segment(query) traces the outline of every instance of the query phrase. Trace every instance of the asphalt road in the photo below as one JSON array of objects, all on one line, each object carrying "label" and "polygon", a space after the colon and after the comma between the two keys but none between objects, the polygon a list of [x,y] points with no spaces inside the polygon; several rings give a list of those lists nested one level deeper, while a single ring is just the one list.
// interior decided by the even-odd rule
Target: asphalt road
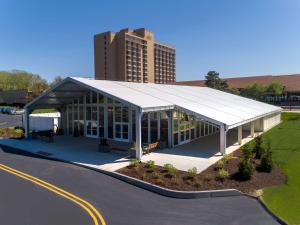
[{"label": "asphalt road", "polygon": [[0,113],[0,128],[11,127],[22,126],[22,116],[20,115],[12,115],[4,114]]},{"label": "asphalt road", "polygon": [[[199,225],[204,224],[215,225],[219,224],[246,225],[252,225],[259,224],[269,225],[278,224],[263,208],[256,200],[244,196],[194,199],[177,199],[161,196],[128,184],[103,174],[90,170],[69,164],[6,152],[0,149],[0,163],[4,164],[47,181],[77,195],[93,204],[98,210],[104,218],[108,225],[178,225]],[[31,183],[24,181],[19,178],[4,172],[0,172],[0,224],[11,225],[27,225],[62,224],[66,225],[71,224],[82,224],[84,221],[87,224],[92,224],[86,213],[82,210],[66,200],[59,197],[54,194],[35,186]]]}]

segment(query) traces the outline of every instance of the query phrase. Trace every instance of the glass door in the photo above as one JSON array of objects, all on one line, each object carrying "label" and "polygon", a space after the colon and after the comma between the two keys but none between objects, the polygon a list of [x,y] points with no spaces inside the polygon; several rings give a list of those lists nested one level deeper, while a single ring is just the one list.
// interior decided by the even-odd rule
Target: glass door
[{"label": "glass door", "polygon": [[98,136],[98,129],[97,108],[96,104],[95,106],[91,105],[93,106],[87,106],[86,109],[86,136],[89,137],[97,138]]},{"label": "glass door", "polygon": [[129,141],[129,133],[128,135],[129,129],[129,118],[128,107],[120,106],[122,105],[117,105],[116,107],[115,105],[115,109],[114,114],[115,112],[114,121],[114,131],[115,129],[114,135],[114,139],[122,141]]},{"label": "glass door", "polygon": [[96,137],[98,136],[97,131],[97,122],[95,121],[87,121],[86,124],[86,136],[89,137]]},{"label": "glass door", "polygon": [[190,124],[189,117],[186,115],[182,113],[181,112],[179,123],[180,121],[180,123],[179,127],[180,131],[179,143],[181,144],[186,143],[190,141]]}]

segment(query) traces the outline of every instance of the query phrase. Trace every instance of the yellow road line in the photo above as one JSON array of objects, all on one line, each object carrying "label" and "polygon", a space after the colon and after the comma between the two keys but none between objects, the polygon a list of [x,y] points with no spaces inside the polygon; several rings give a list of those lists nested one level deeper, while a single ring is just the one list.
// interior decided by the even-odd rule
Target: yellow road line
[{"label": "yellow road line", "polygon": [[2,164],[0,164],[0,169],[1,169],[7,172],[15,175],[29,181],[34,183],[51,191],[75,203],[82,207],[91,217],[92,218],[95,225],[99,225],[98,220],[98,218],[102,225],[106,225],[106,223],[101,215],[95,207],[88,202],[73,194],[55,186],[54,185],[35,177],[12,168]]},{"label": "yellow road line", "polygon": [[31,179],[35,180],[44,184],[69,196],[76,199],[77,200],[85,204],[91,208],[91,209],[96,215],[101,222],[102,225],[106,225],[104,219],[95,207],[88,202],[82,199],[75,195],[49,183],[38,178],[25,173],[17,170],[5,165],[1,164],[0,165],[0,166],[4,167],[15,172],[25,176]]}]

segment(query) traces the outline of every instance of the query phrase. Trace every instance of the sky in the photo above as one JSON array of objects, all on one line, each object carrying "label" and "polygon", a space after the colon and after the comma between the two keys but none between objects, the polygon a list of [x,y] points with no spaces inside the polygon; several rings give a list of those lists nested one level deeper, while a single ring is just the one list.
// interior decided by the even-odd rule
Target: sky
[{"label": "sky", "polygon": [[170,44],[176,48],[176,73],[178,81],[203,79],[208,71],[213,70],[219,72],[221,77],[230,77],[275,74],[287,74],[300,73],[300,0],[253,0],[249,1],[235,0],[116,0],[107,1],[95,0],[25,0],[0,0],[0,70],[10,70],[15,69],[24,70],[40,75],[50,81],[57,75],[94,77],[93,34],[109,31],[116,31],[128,27],[134,29],[144,27],[154,32],[156,41]]}]

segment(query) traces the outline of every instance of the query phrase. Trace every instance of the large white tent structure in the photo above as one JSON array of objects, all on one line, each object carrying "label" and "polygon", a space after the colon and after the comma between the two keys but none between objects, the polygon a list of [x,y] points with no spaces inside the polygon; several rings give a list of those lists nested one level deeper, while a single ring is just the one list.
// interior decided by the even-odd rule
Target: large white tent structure
[{"label": "large white tent structure", "polygon": [[112,139],[123,142],[135,142],[136,154],[137,159],[142,157],[142,144],[160,140],[164,137],[169,147],[185,143],[194,139],[217,132],[220,132],[220,152],[226,154],[226,134],[229,129],[238,128],[238,139],[240,143],[242,126],[248,123],[251,136],[257,130],[264,131],[280,123],[281,108],[246,98],[224,92],[205,87],[199,87],[144,83],[134,83],[73,77],[68,77],[54,87],[47,91],[25,106],[26,111],[25,122],[25,128],[26,138],[30,133],[30,127],[28,117],[31,111],[36,108],[56,108],[62,113],[62,128],[66,134],[73,134],[76,130],[83,135],[89,137]]}]

